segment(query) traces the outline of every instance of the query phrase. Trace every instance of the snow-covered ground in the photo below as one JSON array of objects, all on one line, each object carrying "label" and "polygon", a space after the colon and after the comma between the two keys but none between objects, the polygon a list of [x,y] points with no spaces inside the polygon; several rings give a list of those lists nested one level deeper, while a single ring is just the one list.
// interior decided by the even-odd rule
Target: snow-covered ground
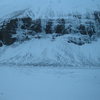
[{"label": "snow-covered ground", "polygon": [[16,66],[4,65],[0,65],[0,100],[100,100],[100,69],[71,69],[63,67],[43,67],[25,66]]}]

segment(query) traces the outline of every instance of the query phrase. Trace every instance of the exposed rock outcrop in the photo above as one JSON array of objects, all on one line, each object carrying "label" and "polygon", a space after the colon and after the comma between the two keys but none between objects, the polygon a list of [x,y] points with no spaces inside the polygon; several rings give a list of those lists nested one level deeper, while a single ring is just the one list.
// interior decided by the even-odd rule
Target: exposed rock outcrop
[{"label": "exposed rock outcrop", "polygon": [[[60,35],[69,34],[74,33],[72,34],[76,34],[79,33],[83,35],[88,35],[91,39],[92,35],[94,35],[98,33],[99,35],[99,31],[98,30],[100,29],[99,25],[100,27],[100,12],[96,12],[96,11],[92,14],[90,15],[93,17],[82,17],[82,15],[72,15],[68,18],[62,18],[52,19],[54,18],[48,19],[41,19],[39,18],[35,19],[27,15],[25,18],[25,16],[21,17],[14,17],[11,19],[2,21],[3,24],[0,25],[0,46],[5,45],[10,45],[12,44],[16,41],[18,41],[18,37],[22,36],[22,39],[23,41],[29,39],[30,36],[33,36],[37,34],[38,33],[44,33],[49,34],[56,33]],[[68,43],[72,42],[76,44],[77,44],[73,39],[67,42],[70,42]],[[82,43],[78,45],[84,44],[85,43]]]}]

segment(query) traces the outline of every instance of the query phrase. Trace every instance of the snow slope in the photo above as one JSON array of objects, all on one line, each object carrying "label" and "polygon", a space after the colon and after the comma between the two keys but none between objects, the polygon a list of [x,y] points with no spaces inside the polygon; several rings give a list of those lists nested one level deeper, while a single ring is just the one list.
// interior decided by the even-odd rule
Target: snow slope
[{"label": "snow slope", "polygon": [[70,37],[70,35],[65,35],[63,36],[58,37],[54,40],[51,40],[53,39],[49,36],[48,38],[46,37],[39,39],[34,39],[27,41],[26,41],[22,43],[16,43],[13,45],[6,47],[8,46],[2,47],[0,49],[0,63],[5,64],[7,63],[12,64],[16,64],[20,65],[21,64],[39,66],[73,66],[77,67],[80,66],[80,67],[84,65],[84,67],[87,66],[91,66],[89,67],[95,66],[96,68],[96,66],[100,67],[100,39],[97,40],[99,41],[95,41],[90,44],[86,44],[82,46],[77,45],[73,44],[67,42],[68,37]]},{"label": "snow slope", "polygon": [[48,16],[48,13],[50,16],[51,12],[53,16],[64,16],[69,13],[76,12],[83,13],[94,10],[99,10],[100,8],[100,0],[80,0],[82,1],[78,0],[0,0],[0,9],[3,9],[0,12],[0,17],[3,17],[5,15],[12,13],[12,12],[24,9],[29,8],[33,11],[36,17],[43,16]]}]

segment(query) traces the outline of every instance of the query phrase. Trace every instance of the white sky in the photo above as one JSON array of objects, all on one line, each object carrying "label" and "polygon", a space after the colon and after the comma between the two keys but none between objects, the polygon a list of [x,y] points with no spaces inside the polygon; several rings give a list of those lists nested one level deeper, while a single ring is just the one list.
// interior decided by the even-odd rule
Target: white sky
[{"label": "white sky", "polygon": [[83,12],[92,10],[96,9],[100,9],[99,7],[100,3],[100,0],[0,0],[0,17],[1,17],[14,11],[23,9],[27,8],[31,8],[35,13],[36,11],[39,12],[40,10],[41,14],[44,14],[42,13],[47,11],[47,10],[52,8],[55,12],[60,13],[62,12],[67,13],[73,12],[77,11],[83,13]]}]

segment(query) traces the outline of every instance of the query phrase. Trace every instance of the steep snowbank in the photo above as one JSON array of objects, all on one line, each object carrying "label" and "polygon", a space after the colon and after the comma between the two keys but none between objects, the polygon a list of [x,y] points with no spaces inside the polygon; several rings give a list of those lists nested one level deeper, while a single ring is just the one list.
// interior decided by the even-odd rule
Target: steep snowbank
[{"label": "steep snowbank", "polygon": [[40,66],[59,66],[67,66],[65,65],[74,66],[80,66],[82,65],[87,66],[87,65],[91,67],[92,66],[100,66],[100,39],[97,40],[99,41],[93,42],[90,44],[86,44],[82,46],[77,45],[73,44],[67,42],[68,37],[69,37],[68,35],[64,35],[64,36],[57,37],[55,40],[51,40],[53,39],[49,37],[49,38],[35,39],[31,39],[33,40],[26,41],[20,44],[13,44],[12,46],[8,46],[2,47],[0,49],[0,63],[18,64],[22,64]]}]

